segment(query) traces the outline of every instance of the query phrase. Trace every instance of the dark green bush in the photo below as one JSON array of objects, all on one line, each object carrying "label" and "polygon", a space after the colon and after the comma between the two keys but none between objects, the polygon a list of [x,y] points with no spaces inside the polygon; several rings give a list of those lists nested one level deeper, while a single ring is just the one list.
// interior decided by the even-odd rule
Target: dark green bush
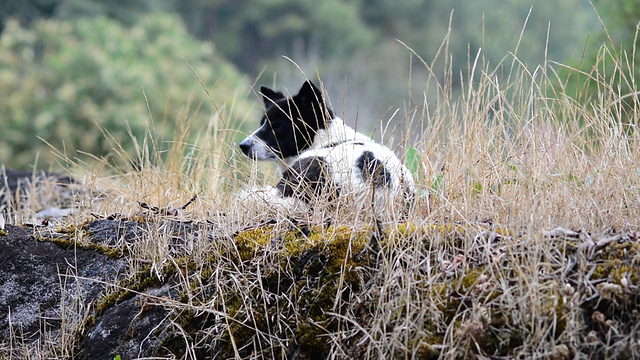
[{"label": "dark green bush", "polygon": [[39,165],[46,165],[54,157],[45,141],[72,158],[78,150],[101,156],[110,153],[112,145],[101,131],[103,127],[129,151],[133,143],[127,128],[137,137],[143,136],[151,113],[158,137],[170,140],[178,117],[190,116],[195,128],[207,123],[216,110],[186,61],[190,64],[204,84],[210,90],[218,108],[233,103],[233,114],[228,117],[245,116],[252,111],[246,100],[249,89],[248,81],[230,64],[217,54],[213,46],[191,38],[177,17],[158,13],[144,17],[132,27],[126,27],[117,22],[103,18],[81,18],[70,21],[40,20],[29,29],[21,28],[16,21],[8,23],[0,38],[0,107],[0,164],[19,167],[32,163],[39,151],[40,157]]}]

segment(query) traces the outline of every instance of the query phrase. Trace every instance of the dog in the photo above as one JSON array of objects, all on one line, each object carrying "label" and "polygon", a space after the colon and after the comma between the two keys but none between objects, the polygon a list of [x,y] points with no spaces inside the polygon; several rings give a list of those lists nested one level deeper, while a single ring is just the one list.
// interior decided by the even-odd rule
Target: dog
[{"label": "dog", "polygon": [[295,96],[288,97],[263,85],[260,90],[263,98],[265,112],[260,122],[260,127],[242,141],[238,146],[246,156],[254,160],[276,161],[282,177],[275,186],[270,189],[269,194],[277,198],[293,198],[313,208],[322,203],[331,203],[334,208],[346,206],[357,211],[372,209],[376,218],[393,216],[399,205],[401,211],[405,211],[412,202],[415,192],[414,180],[411,173],[391,150],[346,125],[327,104],[322,92],[310,81],[306,81]]}]

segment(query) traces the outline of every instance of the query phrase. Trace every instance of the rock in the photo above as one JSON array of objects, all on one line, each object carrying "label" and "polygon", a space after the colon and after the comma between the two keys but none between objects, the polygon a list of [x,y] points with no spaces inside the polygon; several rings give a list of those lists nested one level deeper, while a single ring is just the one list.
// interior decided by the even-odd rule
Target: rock
[{"label": "rock", "polygon": [[[105,287],[102,282],[113,283],[124,266],[124,261],[111,259],[104,255],[94,251],[79,249],[64,249],[54,243],[37,241],[32,235],[32,229],[28,228],[6,225],[6,236],[0,236],[0,344],[10,342],[10,334],[21,334],[22,341],[31,342],[48,329],[59,329],[64,319],[65,325],[76,325],[84,321],[84,314],[74,314],[74,309],[86,308],[90,302],[97,300],[103,294]],[[81,299],[82,304],[71,304],[72,299]]]},{"label": "rock", "polygon": [[59,184],[70,184],[74,182],[72,178],[68,176],[56,173],[48,173],[41,171],[35,171],[37,172],[30,171],[6,169],[7,168],[0,167],[0,190],[4,188],[8,189],[11,194],[15,193],[18,188],[23,188],[28,185],[46,179]]},{"label": "rock", "polygon": [[116,246],[119,240],[122,240],[128,243],[131,243],[140,238],[148,231],[148,226],[145,226],[139,222],[127,220],[108,220],[102,219],[86,223],[83,228],[86,233],[87,241],[96,244],[108,246]]},{"label": "rock", "polygon": [[[169,311],[158,305],[157,299],[177,297],[169,285],[158,282],[146,288],[138,288],[139,293],[129,293],[121,288],[110,286],[107,291],[107,284],[129,286],[124,281],[128,263],[125,258],[117,258],[119,251],[108,251],[118,247],[121,239],[127,244],[134,244],[154,225],[125,220],[102,220],[87,223],[83,226],[88,244],[76,244],[73,233],[57,233],[53,227],[38,228],[5,224],[0,236],[0,358],[27,357],[27,353],[48,354],[44,348],[52,348],[55,355],[62,349],[57,346],[66,342],[64,352],[78,359],[114,358],[118,354],[122,359],[157,356],[168,336]],[[66,189],[67,184],[73,183],[73,179],[62,175],[45,173],[5,169],[0,166],[0,215],[7,196],[11,196],[13,201],[20,201],[26,189],[52,183],[58,188]],[[188,223],[175,222],[169,225],[175,236],[175,246],[181,246],[183,238],[200,229]],[[72,210],[53,206],[43,209],[37,214],[43,218],[63,218]],[[68,345],[70,337],[75,342]]]},{"label": "rock", "polygon": [[[106,310],[97,323],[87,331],[83,341],[82,351],[75,358],[82,359],[95,359],[104,358],[113,359],[117,354],[123,359],[130,359],[157,355],[162,346],[169,321],[167,317],[168,311],[161,307],[152,304],[142,295],[137,295],[131,299],[126,300]],[[169,296],[168,286],[158,289],[152,289],[146,293],[152,296]]]}]

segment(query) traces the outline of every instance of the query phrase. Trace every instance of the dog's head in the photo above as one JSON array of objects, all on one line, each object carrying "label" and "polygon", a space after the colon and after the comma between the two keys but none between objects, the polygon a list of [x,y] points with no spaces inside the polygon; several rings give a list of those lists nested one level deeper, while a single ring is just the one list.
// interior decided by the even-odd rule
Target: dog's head
[{"label": "dog's head", "polygon": [[253,159],[260,160],[273,160],[284,159],[295,156],[310,147],[317,131],[325,128],[327,121],[333,118],[333,112],[326,105],[321,91],[310,81],[306,81],[295,96],[288,98],[282,93],[275,91],[264,86],[260,87],[264,103],[265,113],[261,120],[260,126],[257,130],[242,141],[239,145],[244,154]]}]

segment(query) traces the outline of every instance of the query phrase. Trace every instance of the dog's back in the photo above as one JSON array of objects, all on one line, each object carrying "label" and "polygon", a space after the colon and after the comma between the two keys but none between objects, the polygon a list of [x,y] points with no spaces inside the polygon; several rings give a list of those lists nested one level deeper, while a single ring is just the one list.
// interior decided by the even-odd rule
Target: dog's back
[{"label": "dog's back", "polygon": [[[359,212],[372,210],[374,216],[388,218],[405,212],[412,201],[415,193],[414,181],[410,172],[390,149],[371,140],[358,139],[307,150],[301,154],[284,173],[279,185],[293,184],[299,187],[297,192],[290,190],[285,192],[286,196],[298,197],[315,205],[331,202],[330,206]],[[313,186],[313,192],[309,195],[309,186]]]},{"label": "dog's back", "polygon": [[398,212],[405,212],[415,195],[414,181],[410,172],[390,149],[351,129],[326,106],[321,93],[311,82],[306,82],[297,95],[287,98],[281,93],[262,87],[265,98],[266,113],[261,123],[261,127],[243,141],[240,146],[247,156],[260,160],[277,160],[283,176],[270,193],[297,199],[316,209],[323,207],[340,210],[347,208],[358,213],[370,213],[377,218],[395,218]]}]

